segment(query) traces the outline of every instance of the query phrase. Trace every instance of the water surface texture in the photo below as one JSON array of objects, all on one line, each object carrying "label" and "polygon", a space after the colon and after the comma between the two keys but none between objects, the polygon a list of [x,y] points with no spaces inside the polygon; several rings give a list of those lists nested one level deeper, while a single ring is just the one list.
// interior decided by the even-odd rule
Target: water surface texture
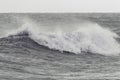
[{"label": "water surface texture", "polygon": [[104,13],[106,14],[100,13],[64,13],[33,13],[35,14],[29,13],[20,14],[16,13],[4,13],[0,14],[0,80],[81,80],[85,79],[90,80],[96,79],[94,80],[101,79],[103,80],[108,79],[112,80],[116,79],[120,79],[120,23],[120,14],[110,13]]}]

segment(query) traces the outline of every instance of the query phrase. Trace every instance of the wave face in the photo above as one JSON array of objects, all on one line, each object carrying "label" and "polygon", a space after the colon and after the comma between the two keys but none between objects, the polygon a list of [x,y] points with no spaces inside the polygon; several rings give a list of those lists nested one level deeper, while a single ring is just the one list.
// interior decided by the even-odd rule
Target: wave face
[{"label": "wave face", "polygon": [[108,29],[104,28],[99,25],[95,23],[88,22],[79,24],[80,25],[75,25],[73,28],[69,29],[68,27],[64,26],[61,27],[59,26],[55,28],[53,26],[51,30],[45,27],[41,26],[41,28],[39,25],[39,27],[35,25],[31,22],[27,23],[26,23],[19,28],[15,30],[13,30],[6,34],[8,35],[6,36],[13,35],[26,31],[24,32],[28,32],[30,38],[41,45],[42,45],[54,50],[58,50],[62,52],[64,51],[71,52],[77,54],[81,54],[83,52],[87,52],[99,54],[106,55],[118,55],[120,52],[120,46],[118,42],[117,42],[115,38],[119,38],[119,36],[117,34],[113,32]]}]

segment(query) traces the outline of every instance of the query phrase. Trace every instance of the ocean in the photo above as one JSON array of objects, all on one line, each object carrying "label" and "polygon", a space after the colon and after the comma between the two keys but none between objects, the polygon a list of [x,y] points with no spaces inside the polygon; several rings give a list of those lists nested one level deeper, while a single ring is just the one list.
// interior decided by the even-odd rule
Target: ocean
[{"label": "ocean", "polygon": [[120,14],[118,13],[0,13],[0,80],[85,80],[107,80],[105,79],[111,80],[120,79],[120,23]]}]

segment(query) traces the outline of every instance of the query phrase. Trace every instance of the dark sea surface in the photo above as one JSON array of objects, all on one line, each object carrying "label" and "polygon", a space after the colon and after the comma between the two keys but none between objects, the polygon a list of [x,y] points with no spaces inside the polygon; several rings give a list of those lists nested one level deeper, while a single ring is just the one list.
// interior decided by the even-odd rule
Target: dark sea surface
[{"label": "dark sea surface", "polygon": [[[62,14],[58,13],[58,14],[47,13],[39,14],[41,13],[32,14],[28,13],[20,14],[13,14],[11,13],[7,14],[3,13],[5,14],[0,14],[0,35],[2,36],[0,39],[0,80],[81,80],[85,79],[90,80],[97,80],[99,79],[104,80],[109,79],[111,80],[120,79],[120,56],[118,55],[105,55],[101,53],[97,54],[98,53],[93,53],[88,51],[84,52],[84,51],[79,54],[74,54],[76,53],[65,50],[67,51],[59,51],[58,49],[50,48],[47,46],[41,45],[30,37],[28,32],[23,32],[18,34],[14,34],[7,36],[3,37],[3,35],[13,30],[19,28],[27,19],[30,23],[31,22],[37,23],[37,26],[44,26],[49,30],[53,29],[57,26],[69,26],[64,29],[69,29],[69,28],[73,29],[72,27],[77,24],[77,25],[86,22],[93,22],[98,24],[103,27],[108,28],[119,35],[120,35],[120,14],[110,13],[102,14],[104,13],[86,13],[82,14],[78,13],[66,13]],[[119,44],[120,39],[118,37],[116,40]],[[112,48],[109,49],[112,50]]]}]

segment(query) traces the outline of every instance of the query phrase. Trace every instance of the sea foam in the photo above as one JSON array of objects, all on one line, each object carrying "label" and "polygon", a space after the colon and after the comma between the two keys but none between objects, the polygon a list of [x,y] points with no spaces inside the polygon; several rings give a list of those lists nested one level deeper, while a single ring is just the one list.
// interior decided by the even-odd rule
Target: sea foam
[{"label": "sea foam", "polygon": [[[58,50],[62,52],[65,51],[71,52],[77,54],[82,54],[82,52],[87,52],[100,54],[105,55],[118,55],[120,52],[120,46],[118,42],[114,39],[120,37],[117,34],[110,30],[102,27],[99,25],[95,23],[87,23],[76,25],[70,30],[68,29],[70,28],[58,27],[49,31],[43,27],[40,27],[32,24],[32,25],[28,23],[25,23],[23,26],[16,30],[11,31],[11,33],[9,33],[9,35],[14,34],[16,34],[23,31],[27,31],[29,33],[29,37],[41,45],[42,45],[54,50]],[[64,30],[67,29],[69,30]]]}]

